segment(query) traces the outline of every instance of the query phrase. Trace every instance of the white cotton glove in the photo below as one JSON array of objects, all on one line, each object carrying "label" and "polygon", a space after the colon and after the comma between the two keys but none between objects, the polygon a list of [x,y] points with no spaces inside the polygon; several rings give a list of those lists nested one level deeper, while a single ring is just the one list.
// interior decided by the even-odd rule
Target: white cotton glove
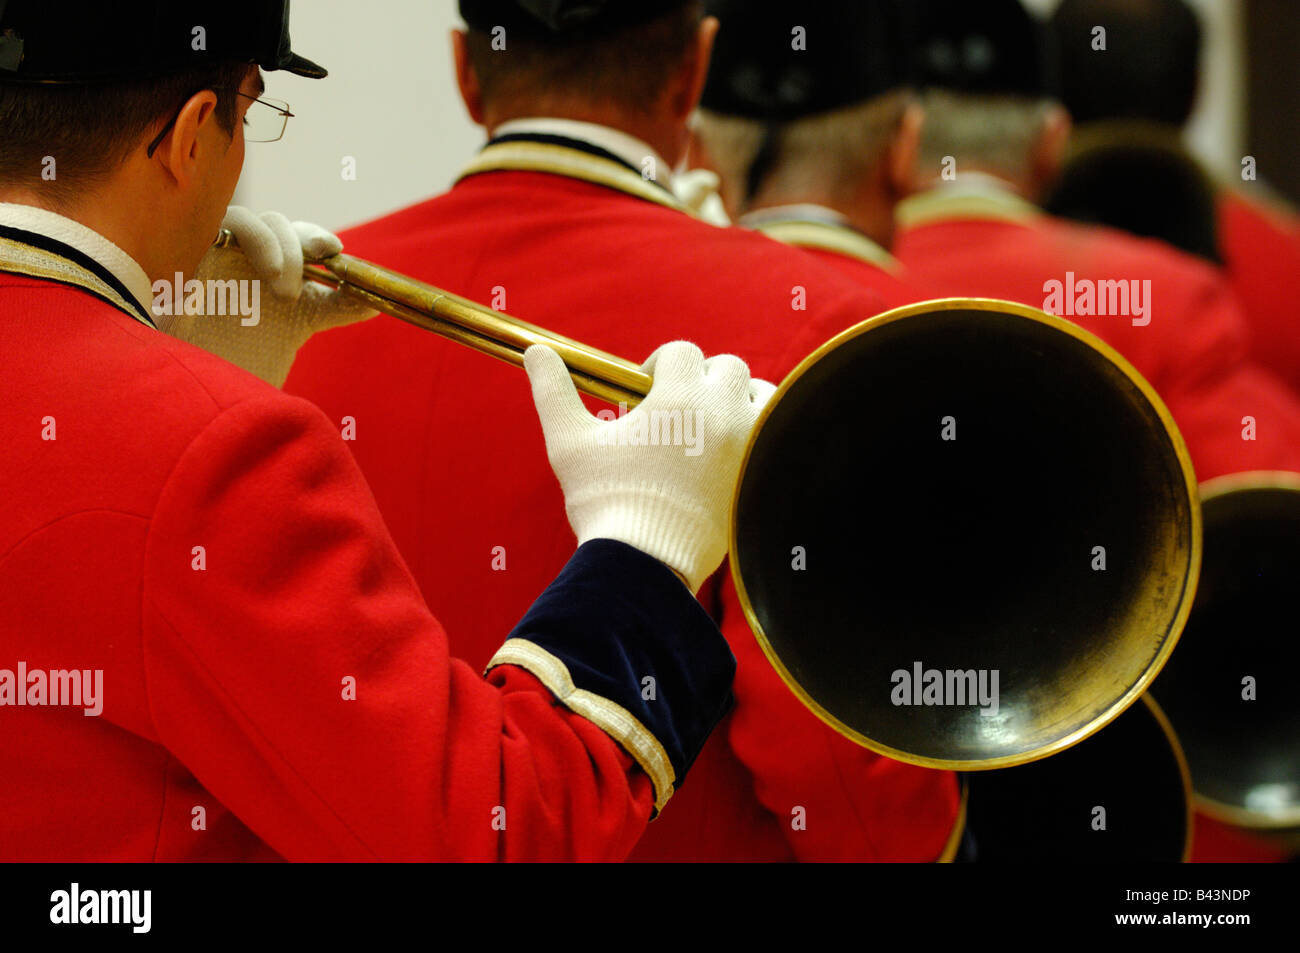
[{"label": "white cotton glove", "polygon": [[[194,277],[206,285],[210,281],[258,282],[255,288],[250,284],[244,300],[257,303],[256,314],[247,316],[228,306],[225,314],[156,314],[159,329],[238,365],[276,387],[282,386],[299,349],[315,333],[373,317],[378,313],[366,305],[326,287],[303,280],[303,259],[316,260],[340,253],[343,246],[337,237],[319,226],[304,222],[292,222],[276,211],[258,215],[242,207],[231,206],[223,224],[236,238],[239,248],[211,249],[203,258]],[[183,311],[180,301],[171,310]]]},{"label": "white cotton glove", "polygon": [[[707,359],[695,345],[679,340],[657,349],[642,367],[655,379],[649,396],[629,414],[613,420],[601,421],[586,410],[560,357],[550,348],[536,344],[525,352],[525,362],[550,461],[563,491],[569,520],[580,544],[599,537],[620,540],[655,557],[677,572],[695,593],[726,555],[731,500],[746,442],[774,386],[751,376],[744,361],[727,354]],[[673,426],[675,416],[682,421],[680,430]]]},{"label": "white cotton glove", "polygon": [[726,227],[732,224],[719,192],[720,179],[714,172],[702,169],[691,169],[674,175],[672,179],[672,189],[677,198],[698,217],[711,224],[721,227]]}]

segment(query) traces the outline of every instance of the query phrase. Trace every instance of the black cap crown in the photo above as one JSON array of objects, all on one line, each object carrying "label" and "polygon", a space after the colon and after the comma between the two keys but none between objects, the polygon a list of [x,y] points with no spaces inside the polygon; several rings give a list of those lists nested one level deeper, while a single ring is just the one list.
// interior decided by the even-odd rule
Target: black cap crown
[{"label": "black cap crown", "polygon": [[904,51],[902,18],[897,0],[806,0],[796,3],[785,0],[706,0],[706,10],[721,21],[709,77],[700,105],[716,113],[773,121],[787,121],[861,102],[908,83],[908,62]]},{"label": "black cap crown", "polygon": [[1057,85],[1044,26],[1016,0],[913,0],[912,8],[916,26],[913,37],[913,67],[918,85],[977,94],[1008,94],[1032,97],[1055,95]]},{"label": "black cap crown", "polygon": [[221,61],[246,61],[268,71],[284,70],[315,79],[326,76],[324,68],[292,52],[288,29],[290,0],[0,0],[0,82],[87,83],[162,75]]},{"label": "black cap crown", "polygon": [[[1062,94],[1065,104],[1079,122],[1126,117],[1181,125],[1190,118],[1197,94],[1202,33],[1197,13],[1183,0],[1063,0],[1050,21],[1056,51],[1062,66]],[[1105,50],[1096,48],[1098,27],[1105,29]]]},{"label": "black cap crown", "polygon": [[460,0],[460,14],[472,29],[489,32],[498,27],[504,27],[508,36],[513,33],[540,39],[555,38],[594,37],[649,22],[687,5],[692,0]]}]

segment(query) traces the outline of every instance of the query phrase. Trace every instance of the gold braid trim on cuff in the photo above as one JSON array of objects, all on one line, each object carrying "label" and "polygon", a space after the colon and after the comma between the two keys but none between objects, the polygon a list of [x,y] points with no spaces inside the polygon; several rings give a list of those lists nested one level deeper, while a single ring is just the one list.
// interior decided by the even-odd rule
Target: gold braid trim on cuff
[{"label": "gold braid trim on cuff", "polygon": [[519,638],[506,641],[488,664],[485,673],[500,665],[514,665],[524,669],[536,677],[569,709],[594,724],[616,741],[633,757],[651,779],[655,793],[655,811],[660,812],[671,797],[676,777],[669,757],[655,736],[628,711],[613,701],[576,687],[564,662],[536,644]]}]

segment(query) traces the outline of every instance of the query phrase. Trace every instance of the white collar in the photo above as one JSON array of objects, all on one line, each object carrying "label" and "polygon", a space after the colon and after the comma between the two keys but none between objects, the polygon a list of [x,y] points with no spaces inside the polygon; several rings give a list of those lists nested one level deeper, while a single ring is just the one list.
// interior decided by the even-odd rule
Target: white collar
[{"label": "white collar", "polygon": [[569,119],[546,117],[531,117],[506,121],[491,131],[491,137],[525,134],[554,135],[582,141],[606,150],[639,171],[644,171],[646,158],[653,162],[655,181],[671,189],[673,168],[653,147],[632,135],[607,126]]},{"label": "white collar", "polygon": [[0,203],[0,224],[38,234],[58,241],[88,256],[109,271],[131,294],[143,308],[146,314],[152,314],[152,284],[144,270],[131,256],[103,236],[75,220],[38,207],[9,203]]}]

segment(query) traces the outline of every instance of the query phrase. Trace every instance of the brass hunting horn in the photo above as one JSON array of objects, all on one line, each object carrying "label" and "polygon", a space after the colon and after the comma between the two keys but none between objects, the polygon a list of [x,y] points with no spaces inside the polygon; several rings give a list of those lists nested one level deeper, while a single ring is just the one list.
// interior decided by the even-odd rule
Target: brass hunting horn
[{"label": "brass hunting horn", "polygon": [[[878,315],[843,332],[808,357],[782,382],[751,437],[733,501],[730,555],[733,578],[753,630],[775,668],[801,700],[839,732],[888,757],[926,766],[970,770],[1010,766],[1044,757],[1089,737],[1135,701],[1168,658],[1190,609],[1200,560],[1200,517],[1187,450],[1166,408],[1146,381],[1110,346],[1065,320],[1022,305],[982,299],[951,299],[917,304]],[[529,344],[546,344],[559,351],[580,390],[606,400],[636,403],[652,383],[637,365],[359,259],[341,255],[306,266],[306,277],[345,292],[388,314],[518,365]],[[998,693],[996,703],[975,704],[950,694],[980,680]],[[897,674],[916,672],[926,685],[911,686],[901,704]],[[939,673],[941,702],[932,705],[932,672]]]}]

